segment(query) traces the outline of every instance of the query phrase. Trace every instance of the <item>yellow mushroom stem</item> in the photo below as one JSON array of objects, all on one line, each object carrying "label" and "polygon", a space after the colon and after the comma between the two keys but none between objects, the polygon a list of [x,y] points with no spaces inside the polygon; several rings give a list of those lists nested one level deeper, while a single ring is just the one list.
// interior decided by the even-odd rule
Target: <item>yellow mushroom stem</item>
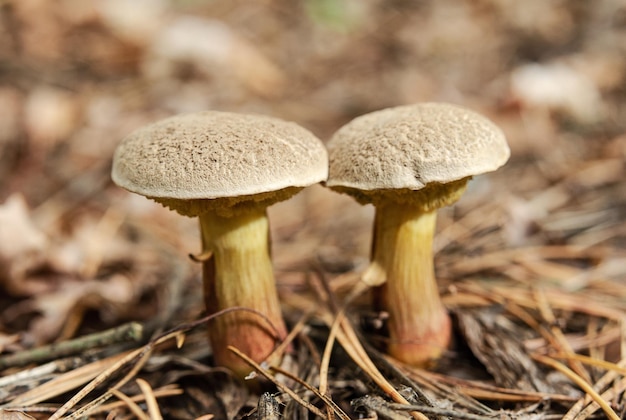
[{"label": "yellow mushroom stem", "polygon": [[226,217],[210,213],[200,214],[200,219],[203,247],[203,253],[211,252],[213,257],[203,263],[204,293],[207,309],[210,314],[232,307],[244,307],[264,315],[268,320],[250,311],[235,311],[219,316],[209,324],[209,333],[216,365],[228,367],[241,377],[250,372],[250,367],[226,348],[234,346],[257,362],[265,360],[275,347],[277,341],[285,337],[286,329],[281,313],[270,256],[269,241],[269,229],[266,210],[255,206],[249,211],[239,211]]},{"label": "yellow mushroom stem", "polygon": [[374,302],[378,309],[389,313],[389,332],[388,353],[402,362],[416,366],[428,365],[439,357],[449,344],[451,333],[450,319],[441,301],[434,273],[432,244],[436,221],[436,210],[425,211],[422,207],[417,207],[405,204],[390,203],[377,206],[374,230],[374,241],[372,251],[372,263],[364,276],[378,275],[379,279],[369,279],[370,284],[385,282],[374,290]]}]

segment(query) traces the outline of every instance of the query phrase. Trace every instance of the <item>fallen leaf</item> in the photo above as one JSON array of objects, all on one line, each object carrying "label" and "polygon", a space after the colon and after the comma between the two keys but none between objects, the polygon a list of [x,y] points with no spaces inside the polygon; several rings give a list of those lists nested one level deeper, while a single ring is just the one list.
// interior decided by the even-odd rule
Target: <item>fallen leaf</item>
[{"label": "fallen leaf", "polygon": [[14,193],[0,207],[0,286],[4,286],[11,294],[21,295],[28,293],[23,282],[28,272],[41,265],[45,259],[45,254],[49,241],[47,237],[32,221],[28,207],[24,198],[20,193]]}]

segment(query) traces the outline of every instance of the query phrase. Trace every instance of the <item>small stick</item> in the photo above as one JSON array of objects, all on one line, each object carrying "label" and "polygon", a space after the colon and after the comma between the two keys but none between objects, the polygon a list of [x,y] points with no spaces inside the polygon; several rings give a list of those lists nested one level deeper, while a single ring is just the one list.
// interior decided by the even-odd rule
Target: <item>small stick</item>
[{"label": "small stick", "polygon": [[303,315],[301,318],[288,333],[286,337],[276,346],[269,356],[266,357],[266,360],[274,360],[274,358],[279,359],[275,356],[281,356],[286,352],[288,348],[295,339],[302,331],[307,322],[313,313],[313,310],[308,313]]},{"label": "small stick", "polygon": [[134,362],[134,364],[129,372],[120,380],[106,392],[84,406],[80,408],[71,415],[66,418],[71,419],[75,419],[88,414],[96,408],[101,405],[113,395],[111,391],[120,388],[132,378],[143,366],[151,355],[154,348],[166,341],[172,339],[177,339],[185,332],[191,329],[208,322],[218,316],[235,311],[246,311],[254,313],[266,320],[271,328],[274,325],[265,317],[256,311],[245,308],[235,307],[231,307],[207,316],[195,321],[180,325],[170,330],[151,340],[145,345],[129,353],[122,359],[100,374],[84,387],[52,415],[49,420],[58,420],[95,388],[113,375],[116,371],[129,364]]},{"label": "small stick", "polygon": [[422,405],[409,405],[394,403],[389,403],[380,397],[367,395],[356,400],[356,404],[369,408],[385,417],[394,418],[405,418],[398,416],[398,411],[417,411],[442,417],[447,417],[460,420],[493,420],[503,418],[502,413],[497,412],[493,415],[479,415],[455,410]]},{"label": "small stick", "polygon": [[33,363],[38,363],[81,353],[93,348],[105,346],[120,342],[133,341],[141,341],[143,334],[143,328],[139,323],[131,322],[114,328],[74,339],[19,352],[1,357],[0,358],[0,371],[10,367],[18,367]]},{"label": "small stick", "polygon": [[330,414],[333,416],[328,416],[327,419],[334,419],[334,412],[343,420],[350,420],[350,417],[334,402],[330,396],[322,394],[313,386],[289,372],[285,370],[275,366],[270,366],[270,370],[283,375],[292,380],[296,382],[300,385],[313,393],[317,397],[326,404],[326,405],[330,410]]},{"label": "small stick", "polygon": [[55,361],[51,362],[28,369],[19,371],[13,374],[0,377],[0,388],[13,385],[13,387],[17,383],[33,380],[38,380],[42,377],[58,372],[67,370],[67,366],[71,366],[76,365],[71,361],[65,360]]},{"label": "small stick", "polygon": [[317,416],[324,418],[325,414],[316,407],[303,399],[294,391],[276,380],[276,378],[247,356],[237,349],[228,345],[228,349],[235,354],[252,367],[261,375],[274,384],[278,389],[287,394],[299,404],[303,406]]},{"label": "small stick", "polygon": [[375,412],[376,416],[373,417],[378,419],[378,417],[390,420],[404,420],[407,418],[404,412],[399,412],[398,410],[394,410],[390,408],[385,400],[378,396],[366,395],[351,402],[351,406],[364,407]]},{"label": "small stick", "polygon": [[[574,354],[574,352],[566,338],[562,330],[558,327],[558,323],[550,304],[544,292],[540,289],[535,289],[533,294],[537,300],[539,312],[545,321],[550,325],[549,329],[559,349],[566,354]],[[568,359],[569,366],[574,372],[588,383],[591,383],[591,378],[588,372],[580,362],[574,359]]]},{"label": "small stick", "polygon": [[[174,386],[169,385],[158,389],[154,390],[154,396],[157,398],[161,398],[172,397],[182,395],[184,391]],[[121,400],[101,405],[90,412],[91,417],[97,414],[108,413],[120,407],[123,407],[127,405],[125,402]],[[136,403],[144,401],[146,395],[140,394],[129,397],[129,399]],[[116,391],[113,393],[115,396]]]},{"label": "small stick", "polygon": [[337,333],[341,327],[341,321],[343,320],[344,314],[342,309],[336,316],[331,325],[320,365],[319,380],[319,392],[323,395],[327,395],[328,389],[328,374],[332,350],[335,342]]},{"label": "small stick", "polygon": [[402,404],[392,403],[387,405],[389,408],[400,411],[416,410],[425,413],[460,420],[494,420],[504,418],[502,413],[498,412],[493,415],[484,415],[468,413],[456,410],[420,405],[404,405]]},{"label": "small stick", "polygon": [[619,420],[620,418],[605,400],[595,391],[591,385],[566,366],[559,362],[551,358],[539,355],[533,355],[533,358],[539,362],[549,366],[565,375],[577,385],[593,399],[603,410],[609,419],[614,420]]},{"label": "small stick", "polygon": [[128,409],[140,420],[151,420],[142,410],[137,403],[133,401],[130,397],[118,390],[112,390],[111,393],[117,398],[121,401],[124,402]]},{"label": "small stick", "polygon": [[138,361],[125,376],[106,392],[84,406],[75,411],[73,414],[67,417],[69,419],[76,419],[88,414],[95,407],[99,406],[113,395],[112,391],[120,388],[132,378],[143,366],[152,353],[154,346],[149,344],[130,353],[122,359],[96,377],[84,387],[53,414],[48,420],[59,420],[82,399],[99,385],[109,378],[117,371],[126,365],[136,360]]},{"label": "small stick", "polygon": [[107,369],[126,356],[130,352],[124,352],[119,354],[95,361],[64,373],[42,384],[23,393],[10,401],[10,406],[31,406],[58,396],[75,388],[83,385],[99,375],[102,371]]},{"label": "small stick", "polygon": [[[606,391],[600,396],[605,400],[621,398],[621,396],[626,388],[626,378],[622,378],[613,386]],[[594,401],[593,401],[580,411],[579,418],[585,419],[590,417],[600,408],[598,404]]]},{"label": "small stick", "polygon": [[150,420],[162,420],[163,418],[158,405],[156,395],[155,397],[154,391],[148,382],[143,379],[139,378],[135,380],[144,395],[147,408]]},{"label": "small stick", "polygon": [[[318,272],[318,277],[325,293],[330,307],[327,313],[323,314],[322,317],[329,326],[336,322],[340,325],[338,329],[334,330],[335,338],[337,340],[352,359],[383,391],[389,395],[395,402],[408,405],[409,403],[387,380],[372,361],[360,341],[349,320],[343,316],[337,317],[340,306],[333,297],[331,288],[322,272]],[[344,308],[353,299],[366,290],[368,286],[362,282],[356,284],[344,303]],[[427,420],[427,417],[418,412],[411,412],[410,415],[417,420]]]}]

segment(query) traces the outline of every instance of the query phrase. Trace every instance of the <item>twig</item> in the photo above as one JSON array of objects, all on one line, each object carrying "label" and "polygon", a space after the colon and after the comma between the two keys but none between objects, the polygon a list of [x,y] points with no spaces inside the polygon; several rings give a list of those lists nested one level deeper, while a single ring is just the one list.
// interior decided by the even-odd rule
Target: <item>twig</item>
[{"label": "twig", "polygon": [[132,352],[95,378],[55,412],[49,420],[57,420],[73,407],[88,394],[94,390],[96,386],[102,383],[113,375],[115,372],[131,362],[135,361],[133,368],[125,376],[106,392],[94,400],[82,407],[67,418],[77,418],[87,414],[112,396],[111,390],[118,389],[131,379],[145,363],[150,355],[153,349],[160,344],[173,338],[177,339],[185,332],[206,323],[219,316],[236,311],[245,311],[255,313],[267,322],[270,327],[277,333],[277,331],[271,321],[266,317],[257,311],[246,308],[236,307],[232,307],[207,316],[195,321],[181,325],[153,339],[142,347]]},{"label": "twig", "polygon": [[69,356],[81,353],[93,348],[106,346],[117,343],[130,341],[137,342],[141,340],[143,336],[143,329],[140,323],[132,322],[111,329],[88,335],[74,339],[40,347],[0,357],[0,370],[12,367],[18,367],[33,363],[40,363],[46,361]]},{"label": "twig", "polygon": [[494,415],[480,415],[468,413],[456,410],[446,409],[429,406],[419,405],[408,405],[393,403],[389,403],[379,396],[367,395],[354,401],[353,405],[362,406],[366,407],[388,418],[395,419],[404,419],[404,416],[399,416],[397,411],[417,411],[442,417],[448,417],[457,420],[492,420],[501,418],[501,413],[494,413]]},{"label": "twig", "polygon": [[0,389],[5,387],[12,386],[29,381],[36,381],[43,377],[50,375],[54,373],[64,372],[71,368],[76,368],[81,364],[76,362],[76,358],[70,358],[68,359],[63,359],[50,362],[32,368],[19,371],[13,374],[0,377]]},{"label": "twig", "polygon": [[562,373],[575,383],[593,399],[602,409],[610,420],[620,420],[620,418],[603,398],[594,390],[592,386],[570,369],[561,363],[553,359],[540,355],[533,355],[533,358],[538,361],[553,368]]},{"label": "twig", "polygon": [[[337,339],[356,364],[367,373],[374,382],[395,401],[402,404],[410,404],[407,400],[391,385],[374,364],[363,347],[348,320],[344,318],[340,320],[342,329],[337,334]],[[415,419],[424,420],[428,420],[423,414],[416,412],[410,413]]]},{"label": "twig", "polygon": [[[550,326],[550,330],[559,349],[566,354],[574,354],[574,353],[563,332],[559,327],[555,316],[545,294],[539,287],[534,290],[534,295],[538,303],[538,309],[543,318]],[[569,366],[574,372],[588,383],[591,383],[591,379],[589,374],[581,363],[574,359],[568,359]]]},{"label": "twig", "polygon": [[229,345],[228,349],[252,367],[261,375],[277,386],[278,389],[287,394],[298,403],[316,415],[323,418],[326,415],[316,407],[304,400],[296,393],[293,390],[276,380],[276,378],[251,359],[246,355],[237,349]]},{"label": "twig", "polygon": [[312,315],[314,311],[310,311],[310,312],[302,316],[301,318],[288,333],[286,337],[278,344],[266,359],[267,360],[278,360],[279,358],[275,356],[283,355],[287,350],[296,337],[301,333],[307,322]]},{"label": "twig", "polygon": [[[613,399],[623,394],[626,389],[626,378],[623,378],[600,396],[605,400]],[[578,418],[586,419],[592,415],[600,408],[598,404],[594,401],[592,403],[587,405],[583,410],[581,410]]]},{"label": "twig", "polygon": [[[388,381],[372,361],[361,343],[359,338],[348,319],[342,316],[337,320],[338,313],[340,309],[333,297],[332,291],[322,272],[318,272],[318,276],[325,292],[327,294],[326,299],[334,313],[336,319],[332,319],[333,313],[327,312],[323,317],[325,322],[330,325],[337,321],[341,327],[337,331],[337,340],[352,359],[380,388],[396,402],[402,404],[410,404]],[[349,302],[369,287],[362,282],[358,282],[351,292],[346,302]],[[411,416],[417,420],[428,420],[425,416],[418,412],[410,412]]]},{"label": "twig", "polygon": [[106,392],[94,400],[74,412],[68,419],[75,418],[79,418],[86,415],[93,409],[107,400],[113,395],[112,391],[120,388],[131,379],[141,368],[151,354],[153,347],[150,343],[144,347],[134,351],[104,372],[99,375],[76,394],[52,415],[49,420],[58,420],[71,409],[88,394],[94,390],[98,385],[102,383],[110,377],[123,366],[135,360],[137,360],[131,371]]},{"label": "twig", "polygon": [[[181,395],[185,392],[183,390],[174,386],[170,385],[154,390],[154,396],[157,398],[161,398]],[[126,405],[126,403],[122,401],[117,401],[105,404],[98,407],[91,411],[90,415],[93,416],[100,413],[108,413],[117,408]],[[144,401],[145,397],[142,393],[128,398],[132,401],[136,403]]]},{"label": "twig", "polygon": [[136,402],[135,402],[129,397],[125,394],[118,390],[112,390],[111,393],[117,398],[124,403],[133,414],[140,420],[151,420],[143,411]]},{"label": "twig", "polygon": [[[570,355],[561,355],[559,354],[552,357],[565,358],[574,358],[586,364],[609,370],[593,385],[593,389],[600,392],[607,387],[613,382],[615,382],[618,375],[626,375],[626,358],[616,364],[586,356],[576,354]],[[580,414],[587,412],[595,411],[599,406],[595,403],[584,408],[589,402],[586,396],[577,401],[569,410],[563,418],[565,420],[574,420]],[[602,398],[606,400],[608,398],[613,397],[617,390],[621,389],[623,391],[626,385],[626,381],[623,377],[618,383],[602,394]]]},{"label": "twig", "polygon": [[94,378],[104,370],[108,369],[112,365],[127,355],[129,353],[122,353],[100,360],[96,361],[67,372],[22,394],[10,401],[7,405],[11,407],[20,406],[27,407],[60,395],[86,383]]},{"label": "twig", "polygon": [[493,415],[483,415],[468,413],[456,410],[446,409],[428,406],[418,405],[410,405],[408,406],[391,402],[387,407],[397,410],[407,411],[412,410],[417,410],[424,413],[447,417],[457,420],[491,420],[503,418],[501,412],[498,412]]},{"label": "twig", "polygon": [[154,391],[147,381],[143,380],[145,379],[137,378],[136,382],[144,395],[147,407],[150,420],[162,420],[162,416],[155,396]]},{"label": "twig", "polygon": [[[538,402],[544,400],[554,401],[564,403],[570,403],[577,400],[576,398],[558,394],[538,392],[536,391],[525,391],[495,386],[479,380],[469,380],[416,369],[413,369],[409,372],[421,382],[428,380],[427,384],[434,388],[440,394],[449,395],[453,390],[462,391],[463,396],[471,397],[474,404],[470,407],[466,405],[467,408],[477,409],[476,404],[483,405],[473,400],[474,397],[483,400],[519,402],[527,402],[525,401]],[[488,414],[484,409],[480,410]]]},{"label": "twig", "polygon": [[[432,400],[420,387],[417,383],[410,378],[397,366],[390,362],[389,358],[379,352],[366,342],[364,347],[375,364],[382,367],[398,381],[410,387],[415,393],[417,400],[421,405],[425,405],[433,407],[435,406]],[[406,369],[412,372],[418,369],[413,369],[410,367],[405,366]]]},{"label": "twig", "polygon": [[327,395],[320,393],[319,390],[314,387],[306,382],[287,371],[284,370],[278,367],[273,366],[269,368],[275,372],[283,375],[296,382],[314,394],[328,406],[334,414],[338,414],[341,419],[346,420],[350,420],[350,417]]},{"label": "twig", "polygon": [[354,400],[350,403],[354,407],[364,407],[375,412],[377,416],[373,418],[381,417],[390,420],[406,420],[406,415],[390,408],[385,400],[377,396],[367,395],[365,396]]},{"label": "twig", "polygon": [[576,354],[564,353],[566,354],[557,353],[557,354],[550,355],[555,358],[560,358],[577,360],[585,364],[601,368],[618,373],[626,377],[626,359],[623,360],[617,363],[607,362],[609,361],[597,359],[587,356]]},{"label": "twig", "polygon": [[[596,402],[592,400],[586,395],[585,395],[574,404],[562,418],[562,420],[571,420],[586,419],[593,415],[600,407]],[[605,400],[612,399],[622,394],[626,388],[626,378],[623,378],[616,382],[613,386],[600,395]],[[593,389],[599,389],[596,383]]]},{"label": "twig", "polygon": [[326,395],[328,390],[328,374],[331,355],[337,333],[341,325],[341,321],[345,315],[342,309],[336,316],[334,321],[331,326],[323,353],[320,365],[319,380],[319,392],[324,395]]}]

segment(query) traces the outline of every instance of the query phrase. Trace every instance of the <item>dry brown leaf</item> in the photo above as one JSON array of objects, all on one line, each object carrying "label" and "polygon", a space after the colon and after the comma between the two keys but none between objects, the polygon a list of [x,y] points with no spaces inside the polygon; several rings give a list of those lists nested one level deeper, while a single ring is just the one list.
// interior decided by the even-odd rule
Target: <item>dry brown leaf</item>
[{"label": "dry brown leaf", "polygon": [[34,420],[35,418],[19,410],[12,410],[0,409],[0,420],[30,420],[30,419]]},{"label": "dry brown leaf", "polygon": [[78,281],[69,279],[62,281],[58,289],[47,293],[39,293],[30,300],[18,305],[22,314],[36,313],[40,315],[31,324],[29,331],[32,339],[39,344],[48,342],[57,336],[75,310],[80,317],[84,311],[91,309],[97,311],[103,318],[113,320],[118,316],[130,311],[137,298],[137,294],[133,285],[129,279],[123,275],[119,274],[106,279]]},{"label": "dry brown leaf", "polygon": [[149,78],[158,79],[171,76],[180,64],[194,65],[198,72],[208,77],[213,77],[228,81],[234,76],[236,80],[255,93],[271,97],[281,92],[285,84],[284,76],[281,70],[256,48],[254,44],[248,42],[226,24],[218,20],[194,16],[180,15],[166,23],[154,37],[143,66]]},{"label": "dry brown leaf", "polygon": [[32,221],[28,207],[24,198],[20,193],[14,193],[0,207],[0,286],[4,286],[9,292],[21,295],[30,295],[45,289],[42,285],[25,281],[28,272],[39,266],[44,262],[46,250],[49,244],[49,239]]}]

